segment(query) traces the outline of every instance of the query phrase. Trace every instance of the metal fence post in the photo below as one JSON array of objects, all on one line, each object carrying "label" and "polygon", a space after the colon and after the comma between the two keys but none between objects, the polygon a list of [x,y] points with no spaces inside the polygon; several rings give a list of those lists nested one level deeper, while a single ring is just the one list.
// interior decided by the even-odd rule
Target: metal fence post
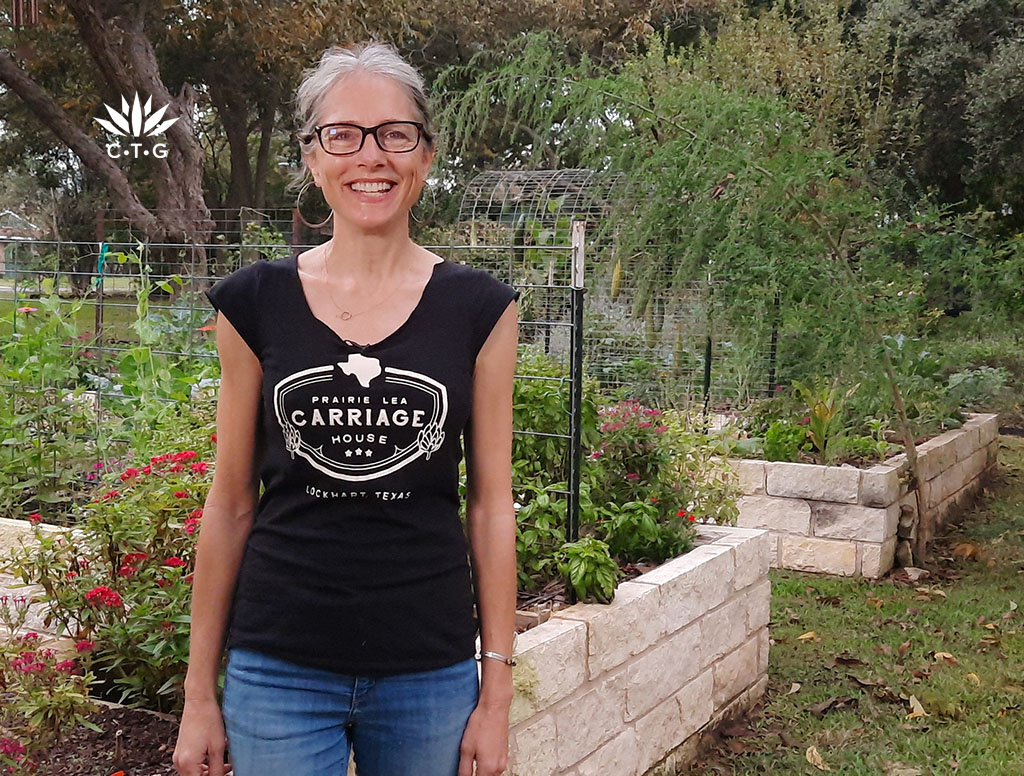
[{"label": "metal fence post", "polygon": [[572,385],[570,427],[570,448],[567,540],[576,542],[579,537],[580,483],[581,478],[582,458],[581,428],[582,424],[583,340],[584,275],[586,221],[572,221],[571,236],[571,311],[572,315],[570,376]]}]

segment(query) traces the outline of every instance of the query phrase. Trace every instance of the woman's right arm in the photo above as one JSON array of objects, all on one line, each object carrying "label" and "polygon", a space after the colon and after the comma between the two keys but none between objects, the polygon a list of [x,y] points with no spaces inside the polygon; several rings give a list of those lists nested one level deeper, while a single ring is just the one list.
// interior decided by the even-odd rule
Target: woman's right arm
[{"label": "woman's right arm", "polygon": [[209,760],[209,776],[222,776],[224,744],[223,724],[216,698],[217,681],[232,595],[259,496],[259,464],[256,445],[262,377],[262,365],[224,315],[218,313],[216,332],[221,374],[216,417],[217,451],[214,478],[204,506],[197,549],[192,598],[189,662],[184,684],[185,705],[173,762],[182,776],[199,776],[201,765]]}]

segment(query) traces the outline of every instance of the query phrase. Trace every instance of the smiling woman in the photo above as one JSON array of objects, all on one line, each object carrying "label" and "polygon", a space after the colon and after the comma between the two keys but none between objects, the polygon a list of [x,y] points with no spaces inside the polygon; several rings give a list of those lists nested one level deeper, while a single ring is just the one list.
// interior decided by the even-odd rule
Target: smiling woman
[{"label": "smiling woman", "polygon": [[[206,292],[215,308],[222,375],[218,408],[218,462],[197,550],[186,701],[174,762],[182,776],[223,776],[226,737],[235,776],[277,773],[343,774],[351,753],[361,776],[498,776],[507,764],[515,590],[515,516],[511,488],[512,390],[517,344],[515,290],[482,271],[448,261],[411,242],[408,219],[435,157],[430,114],[420,75],[388,46],[370,43],[353,49],[330,49],[307,75],[297,94],[299,137],[307,175],[332,209],[333,234],[327,242],[297,256],[242,267]],[[466,537],[459,516],[459,464],[466,459]],[[222,709],[217,702],[217,676],[224,645],[228,655]],[[256,474],[265,488],[257,499]],[[479,633],[481,664],[474,661]]]}]

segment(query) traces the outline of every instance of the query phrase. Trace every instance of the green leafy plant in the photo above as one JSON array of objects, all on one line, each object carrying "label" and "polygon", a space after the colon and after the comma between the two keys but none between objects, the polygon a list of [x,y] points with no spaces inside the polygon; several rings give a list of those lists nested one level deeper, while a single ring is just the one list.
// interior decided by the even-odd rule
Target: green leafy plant
[{"label": "green leafy plant", "polygon": [[[81,660],[60,655],[54,649],[41,646],[39,635],[33,632],[20,633],[27,617],[29,600],[24,596],[0,595],[0,616],[9,634],[0,646],[0,686],[9,698],[0,708],[0,763],[6,767],[5,773],[21,775],[35,772],[39,763],[45,763],[47,750],[62,739],[63,734],[78,725],[100,731],[87,717],[94,709],[88,698],[88,687],[94,680],[92,673],[83,668]],[[80,651],[87,660],[87,649]]]},{"label": "green leafy plant", "polygon": [[787,461],[792,462],[799,461],[801,453],[809,449],[810,443],[806,426],[801,426],[788,421],[774,421],[765,433],[763,445],[763,455],[769,461]]},{"label": "green leafy plant", "polygon": [[578,600],[584,602],[611,603],[620,573],[619,566],[609,553],[608,545],[596,538],[587,536],[576,542],[563,544],[555,556],[559,571],[569,582],[576,593]]},{"label": "green leafy plant", "polygon": [[818,381],[809,386],[794,380],[794,386],[807,405],[808,411],[808,420],[807,433],[818,456],[820,463],[831,463],[835,456],[835,442],[845,434],[845,419],[844,415],[846,403],[857,390],[860,385],[855,385],[844,393],[840,392],[837,380],[830,385]]},{"label": "green leafy plant", "polygon": [[[195,542],[213,469],[195,449],[152,456],[146,464],[126,467],[106,482],[93,500],[84,506],[75,527],[56,532],[36,530],[34,543],[13,551],[7,565],[20,581],[43,588],[39,600],[47,606],[45,623],[56,623],[60,633],[95,644],[90,653],[90,667],[97,679],[96,692],[113,700],[167,710],[180,707],[188,645],[190,588]],[[212,453],[210,441],[198,447]]]}]

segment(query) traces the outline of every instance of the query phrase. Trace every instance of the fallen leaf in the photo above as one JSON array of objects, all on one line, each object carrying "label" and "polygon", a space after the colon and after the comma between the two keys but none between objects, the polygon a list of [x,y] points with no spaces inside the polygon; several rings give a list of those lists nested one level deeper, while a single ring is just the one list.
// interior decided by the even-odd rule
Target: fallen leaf
[{"label": "fallen leaf", "polygon": [[808,711],[813,714],[816,718],[821,719],[828,711],[839,711],[857,705],[857,700],[851,696],[835,696],[826,700],[808,707]]},{"label": "fallen leaf", "polygon": [[805,633],[799,636],[798,640],[802,641],[815,640],[818,638],[818,634],[813,630]]},{"label": "fallen leaf", "polygon": [[898,646],[898,654],[902,656],[911,648],[911,644],[910,639]]},{"label": "fallen leaf", "polygon": [[883,772],[884,776],[921,776],[923,772],[919,769],[901,762],[894,762],[886,761],[883,765],[884,770]]},{"label": "fallen leaf", "polygon": [[867,688],[885,685],[883,680],[877,680],[863,679],[853,674],[848,674],[848,677],[858,685]]},{"label": "fallen leaf", "polygon": [[816,747],[812,745],[806,750],[805,757],[808,762],[818,769],[824,771],[831,771],[831,769],[824,760]]},{"label": "fallen leaf", "polygon": [[906,719],[913,719],[926,716],[930,716],[925,710],[920,701],[913,695],[911,695],[908,701],[912,711],[906,715]]},{"label": "fallen leaf", "polygon": [[950,665],[958,665],[959,663],[953,655],[947,652],[938,651],[933,653],[933,657],[936,662],[943,661]]},{"label": "fallen leaf", "polygon": [[847,666],[851,666],[866,665],[866,661],[856,657],[846,654],[836,656],[826,664],[826,668],[834,668],[838,665]]},{"label": "fallen leaf", "polygon": [[967,678],[978,687],[982,686],[981,685],[981,681],[978,675],[974,672],[970,672],[966,674]]},{"label": "fallen leaf", "polygon": [[802,684],[798,682],[793,682],[787,694],[794,694],[798,692],[801,688]]}]

